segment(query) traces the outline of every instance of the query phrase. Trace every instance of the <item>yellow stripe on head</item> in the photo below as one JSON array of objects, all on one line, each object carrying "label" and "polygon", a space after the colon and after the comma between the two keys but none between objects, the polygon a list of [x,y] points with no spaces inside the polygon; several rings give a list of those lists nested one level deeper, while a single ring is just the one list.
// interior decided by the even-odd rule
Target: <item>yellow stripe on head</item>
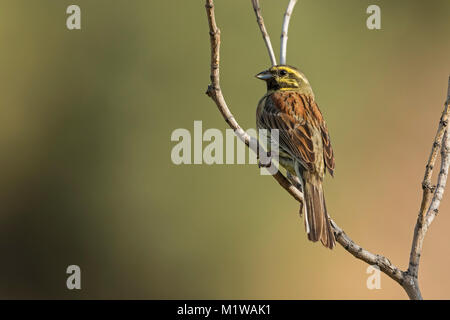
[{"label": "yellow stripe on head", "polygon": [[288,78],[282,78],[278,79],[278,81],[279,85],[280,83],[281,88],[298,88],[299,86],[299,84],[297,80]]},{"label": "yellow stripe on head", "polygon": [[303,74],[294,67],[286,65],[281,65],[277,66],[273,66],[271,69],[271,71],[277,72],[276,71],[280,72],[282,70],[286,71],[288,74],[292,75],[297,78],[302,80],[303,82],[308,83],[310,83],[309,82]]},{"label": "yellow stripe on head", "polygon": [[294,75],[300,78],[303,78],[299,71],[292,67],[286,66],[279,66],[275,68],[278,70],[284,70],[289,73]]},{"label": "yellow stripe on head", "polygon": [[306,78],[299,70],[294,67],[287,65],[276,65],[278,66],[273,66],[269,69],[258,74],[256,77],[267,82],[267,88],[268,92],[273,92],[279,90],[294,90],[300,92],[304,92],[305,94],[313,96],[313,93],[308,80]]}]

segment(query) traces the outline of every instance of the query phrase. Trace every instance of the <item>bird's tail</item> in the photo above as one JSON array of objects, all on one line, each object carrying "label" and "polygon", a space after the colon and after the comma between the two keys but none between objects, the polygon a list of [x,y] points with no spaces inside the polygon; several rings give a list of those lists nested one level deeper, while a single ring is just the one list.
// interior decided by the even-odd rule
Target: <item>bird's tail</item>
[{"label": "bird's tail", "polygon": [[312,174],[306,171],[303,178],[304,194],[306,214],[305,215],[305,225],[308,235],[308,239],[314,242],[320,240],[325,247],[332,249],[335,245],[335,240],[327,212],[321,179],[316,174]]}]

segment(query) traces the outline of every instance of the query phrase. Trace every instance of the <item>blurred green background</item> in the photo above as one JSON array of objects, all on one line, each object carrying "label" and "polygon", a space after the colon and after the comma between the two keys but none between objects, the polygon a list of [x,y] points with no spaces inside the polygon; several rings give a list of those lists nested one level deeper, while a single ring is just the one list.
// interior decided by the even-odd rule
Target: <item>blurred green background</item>
[{"label": "blurred green background", "polygon": [[[367,265],[354,259],[339,246],[332,252],[307,241],[297,204],[270,176],[261,176],[256,165],[174,165],[171,161],[171,132],[179,127],[192,130],[194,120],[203,120],[203,128],[228,128],[213,103],[204,93],[209,82],[209,36],[203,1],[106,1],[0,0],[0,204],[0,298],[123,299],[374,299],[407,298],[401,287],[383,275],[380,290],[367,290]],[[330,214],[354,240],[371,251],[383,253],[402,269],[406,266],[421,196],[421,180],[445,98],[450,67],[449,0],[347,1],[300,0],[292,19],[288,48],[288,63],[299,67],[309,78],[330,130],[337,163],[335,179],[327,178],[325,189]],[[270,63],[249,0],[216,0],[217,21],[222,31],[222,88],[232,111],[244,128],[254,128],[256,103],[265,91],[264,84],[252,77]],[[450,194],[446,194],[440,212],[426,237],[419,277],[424,298],[450,298],[448,266],[450,262]],[[282,17],[287,1],[261,0],[263,14],[277,54]],[[371,3],[381,6],[382,30],[372,32],[366,28],[366,9]],[[66,27],[66,9],[71,3],[81,6],[82,30],[69,31]],[[72,264],[81,266],[82,290],[66,290],[66,267]]]}]

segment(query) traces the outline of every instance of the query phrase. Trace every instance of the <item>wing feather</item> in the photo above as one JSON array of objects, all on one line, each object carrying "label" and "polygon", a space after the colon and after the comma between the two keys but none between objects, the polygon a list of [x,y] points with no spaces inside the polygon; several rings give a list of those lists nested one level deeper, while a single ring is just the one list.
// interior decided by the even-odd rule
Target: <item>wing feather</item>
[{"label": "wing feather", "polygon": [[267,96],[261,101],[257,111],[257,124],[259,128],[269,129],[279,129],[279,135],[280,149],[299,161],[305,169],[314,170],[314,166],[316,159],[316,153],[320,150],[314,150],[314,145],[313,138],[315,134],[321,136],[323,147],[323,156],[326,167],[332,176],[334,172],[334,156],[327,128],[320,111],[317,105],[312,97],[308,97],[296,92],[276,92]]}]

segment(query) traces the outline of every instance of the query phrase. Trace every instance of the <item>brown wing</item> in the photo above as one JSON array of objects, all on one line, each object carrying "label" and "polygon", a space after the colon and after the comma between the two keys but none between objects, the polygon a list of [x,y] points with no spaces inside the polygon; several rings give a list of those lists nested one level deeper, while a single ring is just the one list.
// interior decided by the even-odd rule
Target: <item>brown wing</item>
[{"label": "brown wing", "polygon": [[314,99],[295,92],[275,92],[263,101],[264,107],[258,108],[257,121],[259,127],[270,129],[279,129],[280,148],[302,163],[303,166],[309,170],[314,170],[314,165],[316,158],[313,141],[313,135],[320,134],[323,141],[323,152],[326,166],[331,174],[333,174],[334,168],[334,160],[333,153],[326,125]]},{"label": "brown wing", "polygon": [[331,143],[328,131],[325,122],[323,122],[320,127],[321,127],[322,138],[323,142],[323,153],[326,166],[331,176],[335,175],[334,174],[335,165],[334,154]]},{"label": "brown wing", "polygon": [[257,117],[258,127],[268,129],[278,129],[279,133],[280,149],[298,160],[303,166],[309,170],[314,170],[315,156],[311,128],[306,124],[307,112],[305,105],[306,101],[299,95],[293,92],[276,92],[269,96],[262,107],[258,108],[258,112]]},{"label": "brown wing", "polygon": [[331,176],[333,176],[335,167],[334,155],[326,123],[316,102],[311,98],[309,98],[308,101],[312,111],[316,120],[319,125],[321,133],[323,145],[323,155],[325,164],[327,169]]}]

